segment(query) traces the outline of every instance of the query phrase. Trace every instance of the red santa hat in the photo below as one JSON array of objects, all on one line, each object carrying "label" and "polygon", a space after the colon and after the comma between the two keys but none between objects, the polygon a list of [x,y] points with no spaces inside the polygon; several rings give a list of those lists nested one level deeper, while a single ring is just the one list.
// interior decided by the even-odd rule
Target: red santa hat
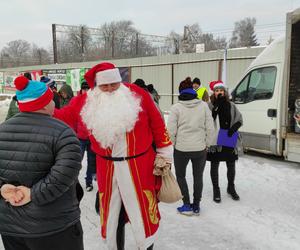
[{"label": "red santa hat", "polygon": [[108,62],[104,62],[96,65],[88,71],[86,73],[84,77],[90,87],[91,88],[93,88],[96,84],[96,86],[106,84],[121,82],[122,80],[118,67],[117,69],[114,64]]},{"label": "red santa hat", "polygon": [[216,90],[214,89],[221,88],[226,89],[226,87],[224,83],[220,80],[216,81],[213,81],[209,83],[209,86],[212,91]]}]

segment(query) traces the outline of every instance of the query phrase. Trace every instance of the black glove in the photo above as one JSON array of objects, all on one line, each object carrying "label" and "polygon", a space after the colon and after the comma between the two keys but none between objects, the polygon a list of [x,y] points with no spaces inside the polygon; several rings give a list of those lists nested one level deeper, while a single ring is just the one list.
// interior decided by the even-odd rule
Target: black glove
[{"label": "black glove", "polygon": [[228,133],[227,133],[229,137],[232,137],[235,132],[235,130],[231,127],[228,131]]},{"label": "black glove", "polygon": [[84,192],[82,187],[80,183],[78,181],[76,184],[76,194],[79,204],[82,199],[84,195]]},{"label": "black glove", "polygon": [[229,128],[228,133],[227,133],[229,137],[233,137],[232,136],[241,126],[242,125],[241,122],[235,122],[237,123],[233,124],[231,128]]}]

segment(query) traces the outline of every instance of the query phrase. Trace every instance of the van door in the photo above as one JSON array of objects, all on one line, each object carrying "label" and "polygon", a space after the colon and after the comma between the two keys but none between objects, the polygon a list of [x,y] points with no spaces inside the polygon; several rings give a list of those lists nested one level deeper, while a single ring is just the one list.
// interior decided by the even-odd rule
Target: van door
[{"label": "van door", "polygon": [[233,100],[237,107],[243,115],[243,125],[240,130],[243,140],[244,148],[276,154],[277,154],[277,141],[276,137],[277,119],[278,114],[277,109],[279,100],[275,88],[277,72],[277,68],[276,64],[271,66],[267,66],[254,69],[249,72],[238,85],[232,93]]}]

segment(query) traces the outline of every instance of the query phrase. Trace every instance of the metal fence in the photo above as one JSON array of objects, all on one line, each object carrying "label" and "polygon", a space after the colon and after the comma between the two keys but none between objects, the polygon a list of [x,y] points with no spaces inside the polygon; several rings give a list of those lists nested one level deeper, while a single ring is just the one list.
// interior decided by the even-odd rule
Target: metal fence
[{"label": "metal fence", "polygon": [[[208,88],[209,81],[217,80],[222,78],[223,62],[223,57],[224,51],[220,50],[196,54],[197,53],[193,53],[177,55],[172,55],[148,57],[143,57],[127,59],[111,60],[116,66],[122,68],[127,81],[132,82],[138,78],[142,78],[148,84],[153,84],[155,88],[161,96],[160,102],[160,106],[163,111],[169,110],[170,106],[177,101],[178,89],[178,84],[188,76],[192,78],[199,77],[203,85]],[[0,83],[2,83],[2,92],[9,92],[13,91],[13,79],[21,72],[30,71],[37,80],[41,74],[47,74],[56,80],[56,74],[61,83],[65,81],[72,86],[76,86],[74,90],[77,90],[79,83],[75,81],[81,80],[86,70],[96,65],[99,61],[85,62],[47,65],[15,68],[0,70]],[[251,48],[234,49],[228,50],[227,59],[226,75],[227,75],[226,83],[230,90],[237,84],[246,69],[250,64],[265,47],[255,47]],[[80,75],[77,78],[75,73]]]}]

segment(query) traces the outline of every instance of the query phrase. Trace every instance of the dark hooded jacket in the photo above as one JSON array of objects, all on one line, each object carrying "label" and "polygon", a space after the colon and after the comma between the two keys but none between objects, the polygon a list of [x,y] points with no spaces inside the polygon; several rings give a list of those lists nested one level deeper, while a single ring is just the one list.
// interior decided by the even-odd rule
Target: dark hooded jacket
[{"label": "dark hooded jacket", "polygon": [[[74,96],[72,88],[67,84],[62,84],[64,85],[60,88],[59,92],[61,96],[60,104],[60,108],[61,108],[69,104],[70,101]],[[61,93],[63,92],[66,93],[67,97],[65,98],[63,98]]]}]

